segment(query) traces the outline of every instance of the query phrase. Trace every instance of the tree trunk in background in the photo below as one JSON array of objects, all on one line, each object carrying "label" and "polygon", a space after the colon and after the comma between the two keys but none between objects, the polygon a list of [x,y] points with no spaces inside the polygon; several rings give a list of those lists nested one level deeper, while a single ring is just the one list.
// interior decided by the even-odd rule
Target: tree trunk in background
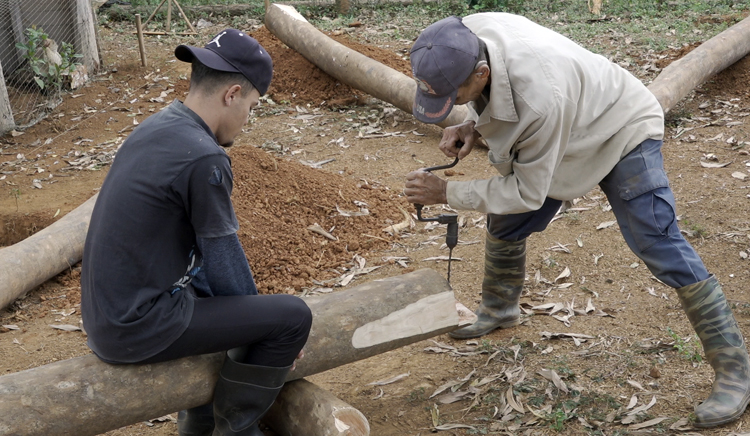
[{"label": "tree trunk in background", "polygon": [[[291,6],[272,4],[266,14],[265,23],[269,30],[283,42],[329,75],[346,84],[394,105],[411,115],[416,91],[416,82],[411,78],[397,71],[359,53],[329,38],[309,23]],[[468,110],[463,106],[455,106],[449,116],[438,125],[444,127],[458,124],[464,120]]]},{"label": "tree trunk in background", "polygon": [[750,16],[700,45],[682,58],[673,62],[663,70],[659,76],[647,87],[654,94],[666,113],[670,110],[693,89],[750,53]]},{"label": "tree trunk in background", "polygon": [[96,194],[80,206],[70,212],[51,225],[18,243],[11,246],[0,249],[0,309],[5,307],[25,293],[79,262],[82,257],[84,244],[92,211],[98,194]]},{"label": "tree trunk in background", "polygon": [[80,44],[80,52],[83,56],[81,59],[83,64],[92,75],[97,72],[101,64],[97,47],[97,34],[96,27],[98,23],[94,23],[94,17],[91,6],[90,0],[76,0],[76,21],[75,26],[76,37]]},{"label": "tree trunk in background", "polygon": [[[15,124],[7,90],[3,74],[2,66],[0,63],[0,135],[3,135],[7,132],[15,128]],[[4,306],[0,300],[0,309]]]}]

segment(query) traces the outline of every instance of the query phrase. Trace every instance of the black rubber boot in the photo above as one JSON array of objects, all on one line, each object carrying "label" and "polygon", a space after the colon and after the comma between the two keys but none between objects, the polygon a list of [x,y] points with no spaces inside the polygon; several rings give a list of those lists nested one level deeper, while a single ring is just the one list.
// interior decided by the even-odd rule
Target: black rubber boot
[{"label": "black rubber boot", "polygon": [[178,414],[177,423],[179,436],[212,436],[215,426],[213,410],[213,403],[209,403],[204,405],[199,406],[189,409],[180,411]]},{"label": "black rubber boot", "polygon": [[520,310],[519,303],[525,279],[525,266],[526,244],[525,239],[518,241],[505,241],[496,239],[487,232],[485,250],[485,271],[482,286],[482,302],[476,312],[478,320],[472,325],[450,332],[450,336],[456,339],[466,339],[479,337],[485,335],[498,328],[508,328],[518,325],[520,320]]},{"label": "black rubber boot", "polygon": [[727,302],[718,280],[712,276],[704,281],[677,289],[677,294],[685,311],[703,346],[707,360],[714,370],[715,378],[710,396],[695,408],[696,427],[713,427],[734,421],[741,417],[750,402],[750,361],[742,333]]},{"label": "black rubber boot", "polygon": [[214,430],[213,436],[263,436],[258,427],[258,423],[274,402],[283,385],[291,366],[285,367],[268,367],[241,363],[245,352],[245,348],[236,348],[228,351],[215,388],[213,405],[216,426]]}]

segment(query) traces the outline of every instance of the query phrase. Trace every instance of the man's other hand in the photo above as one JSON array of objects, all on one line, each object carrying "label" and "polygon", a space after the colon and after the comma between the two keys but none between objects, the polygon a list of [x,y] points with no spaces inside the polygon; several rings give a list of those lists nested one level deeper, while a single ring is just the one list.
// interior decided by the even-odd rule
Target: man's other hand
[{"label": "man's other hand", "polygon": [[409,202],[413,203],[426,205],[437,204],[447,204],[447,199],[446,194],[447,182],[441,179],[432,173],[422,170],[419,170],[408,173],[406,177],[407,180],[405,184],[404,194]]}]

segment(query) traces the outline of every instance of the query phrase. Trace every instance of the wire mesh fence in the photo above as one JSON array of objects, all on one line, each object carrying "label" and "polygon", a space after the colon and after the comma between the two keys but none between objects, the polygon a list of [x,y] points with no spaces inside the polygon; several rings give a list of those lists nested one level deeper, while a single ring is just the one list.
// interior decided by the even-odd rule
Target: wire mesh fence
[{"label": "wire mesh fence", "polygon": [[82,86],[88,78],[88,74],[99,65],[93,18],[89,0],[0,0],[0,65],[5,86],[0,86],[0,112],[10,110],[14,128],[22,129],[31,126],[48,114],[62,101],[60,93]]}]

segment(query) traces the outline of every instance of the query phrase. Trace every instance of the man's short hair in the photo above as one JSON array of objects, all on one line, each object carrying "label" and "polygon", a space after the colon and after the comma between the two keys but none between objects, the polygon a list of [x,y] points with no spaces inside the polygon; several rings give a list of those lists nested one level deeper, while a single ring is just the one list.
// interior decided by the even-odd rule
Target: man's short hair
[{"label": "man's short hair", "polygon": [[241,73],[228,72],[216,70],[208,67],[202,63],[195,57],[192,61],[192,70],[190,80],[190,89],[208,94],[212,94],[224,87],[236,84],[241,86],[240,94],[243,98],[248,96],[251,91],[255,89],[251,82]]},{"label": "man's short hair", "polygon": [[467,85],[471,82],[473,73],[480,67],[484,65],[488,65],[488,57],[486,45],[482,39],[477,37],[479,45],[479,53],[475,64],[471,74],[467,78],[462,84],[461,86]]}]

